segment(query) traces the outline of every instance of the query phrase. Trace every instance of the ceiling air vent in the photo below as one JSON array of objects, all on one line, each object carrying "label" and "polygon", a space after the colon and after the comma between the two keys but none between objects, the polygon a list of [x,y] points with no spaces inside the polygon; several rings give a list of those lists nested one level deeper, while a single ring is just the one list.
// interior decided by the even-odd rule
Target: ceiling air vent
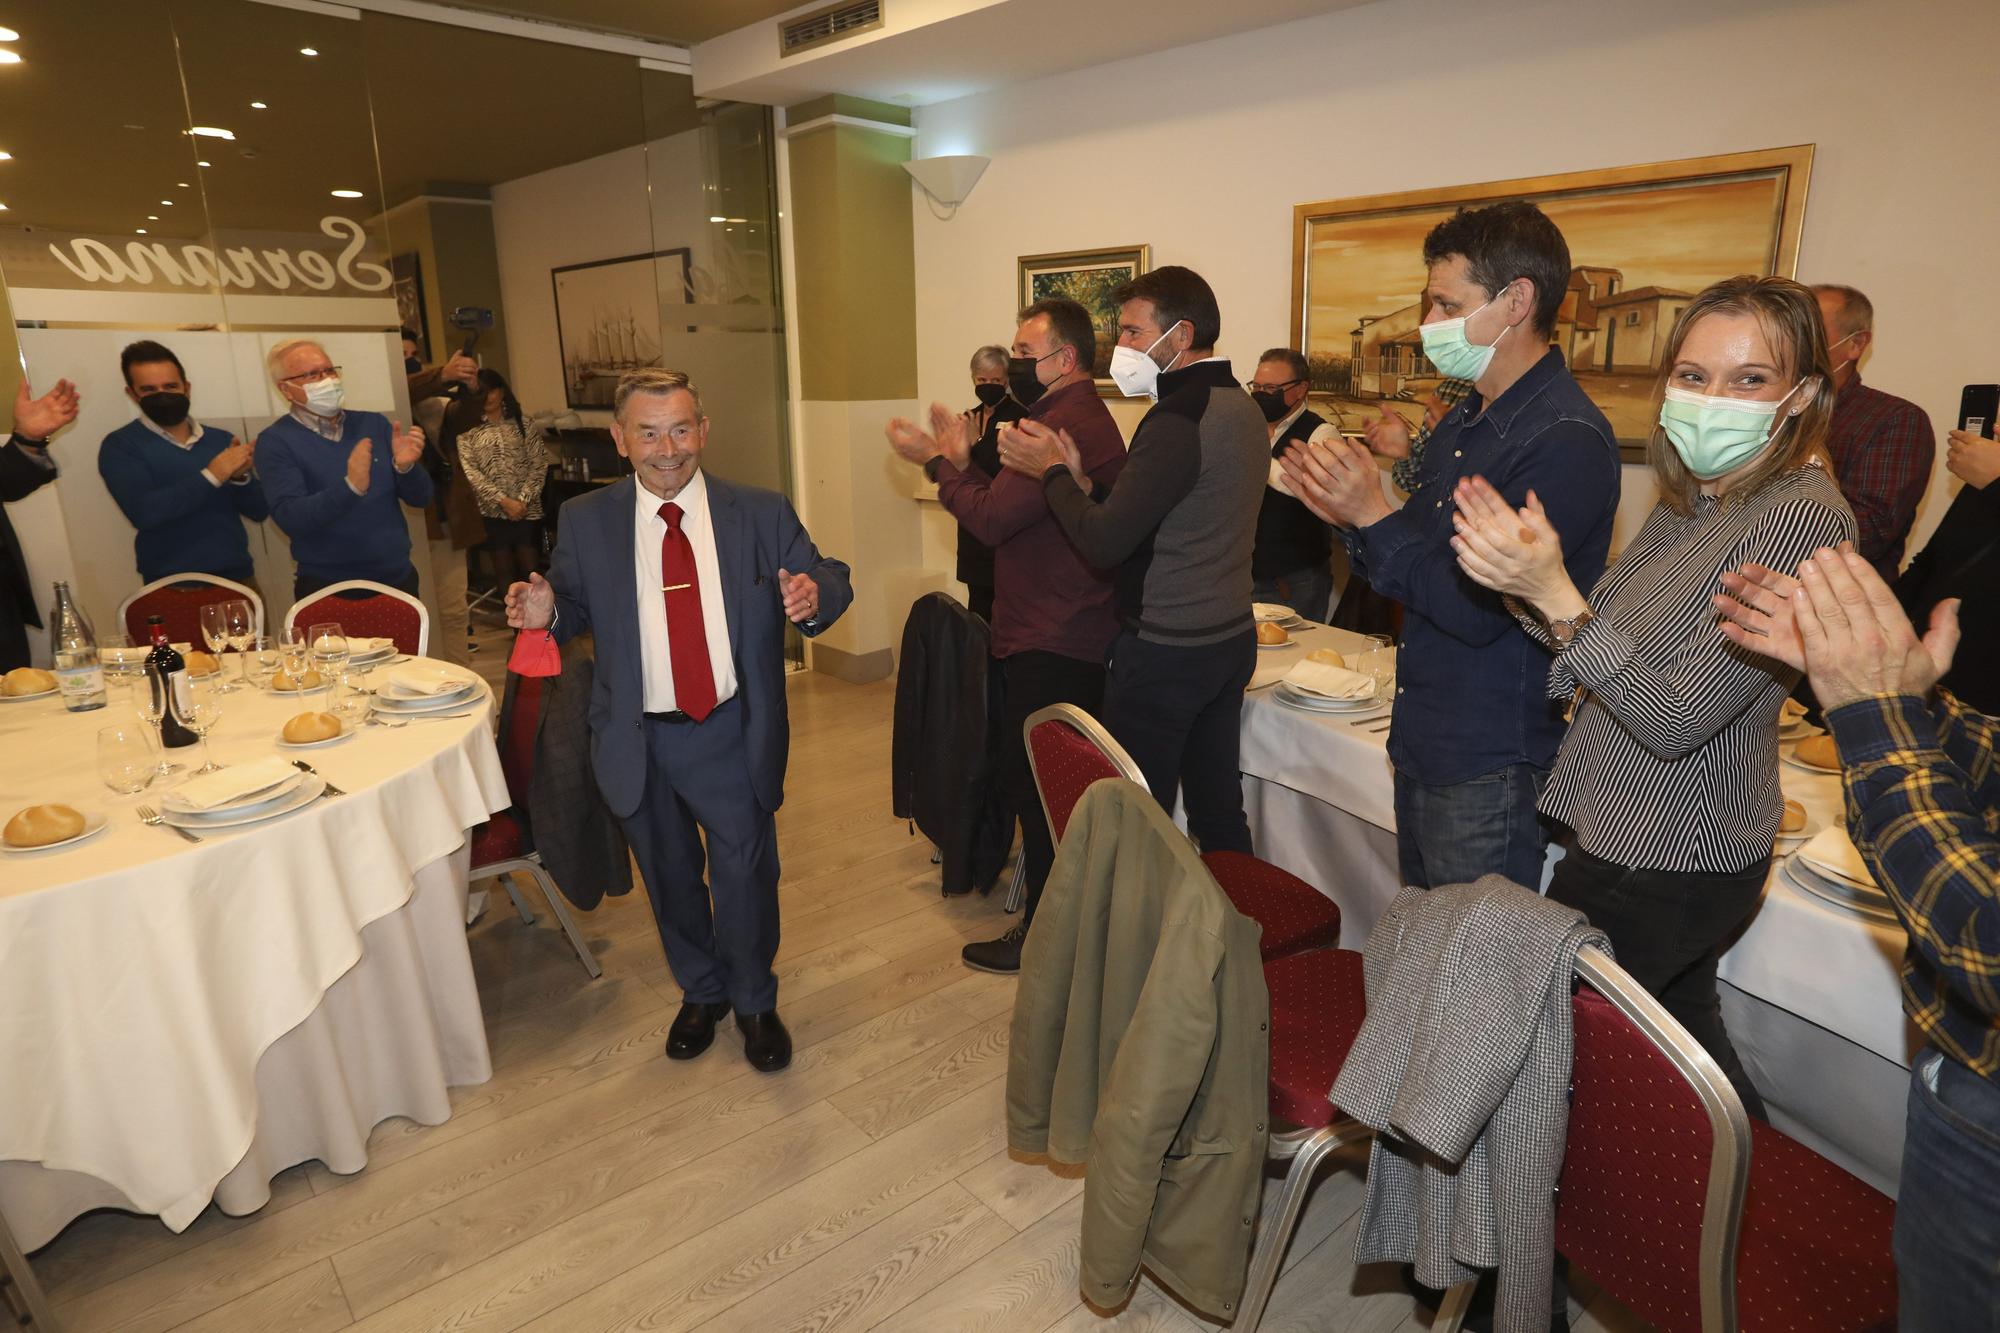
[{"label": "ceiling air vent", "polygon": [[780,57],[786,57],[882,26],[882,0],[851,0],[851,2],[832,5],[780,24]]}]

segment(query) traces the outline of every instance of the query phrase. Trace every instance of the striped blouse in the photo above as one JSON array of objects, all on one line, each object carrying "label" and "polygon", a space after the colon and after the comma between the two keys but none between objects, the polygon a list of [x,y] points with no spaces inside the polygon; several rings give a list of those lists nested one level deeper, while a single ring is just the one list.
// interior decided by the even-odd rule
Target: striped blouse
[{"label": "striped blouse", "polygon": [[461,432],[455,444],[460,470],[474,491],[482,518],[505,518],[500,502],[503,497],[524,502],[526,521],[543,518],[540,498],[548,467],[540,426],[528,422],[525,432],[512,420],[482,422]]},{"label": "striped blouse", "polygon": [[1597,857],[1632,868],[1713,874],[1737,873],[1770,856],[1781,812],[1776,719],[1797,673],[1733,645],[1719,631],[1710,600],[1724,573],[1752,560],[1788,573],[1813,551],[1856,537],[1856,521],[1832,478],[1815,465],[1784,473],[1750,496],[1729,503],[1701,495],[1689,517],[1658,504],[1621,558],[1602,575],[1589,597],[1595,616],[1556,657],[1549,679],[1549,697],[1563,700],[1582,692],[1539,808],[1574,829],[1582,848]]}]

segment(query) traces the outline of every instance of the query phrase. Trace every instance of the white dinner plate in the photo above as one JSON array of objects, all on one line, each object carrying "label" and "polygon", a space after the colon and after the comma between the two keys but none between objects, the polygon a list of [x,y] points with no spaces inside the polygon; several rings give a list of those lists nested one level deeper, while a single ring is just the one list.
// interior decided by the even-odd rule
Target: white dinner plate
[{"label": "white dinner plate", "polygon": [[280,748],[299,750],[323,748],[339,744],[352,739],[356,732],[356,724],[351,723],[346,719],[342,719],[342,732],[334,737],[309,742],[297,743],[285,740],[281,730],[275,743]]},{"label": "white dinner plate", "polygon": [[439,691],[423,691],[413,690],[386,678],[376,689],[377,696],[401,702],[419,702],[423,701],[460,700],[477,688],[480,682],[476,680],[469,680],[449,690]]},{"label": "white dinner plate", "polygon": [[6,696],[0,694],[0,702],[9,703],[19,703],[54,696],[60,693],[60,686],[55,686],[48,689],[31,694]]},{"label": "white dinner plate", "polygon": [[1839,885],[1870,893],[1883,892],[1872,880],[1866,881],[1859,880],[1830,865],[1815,858],[1807,857],[1800,853],[1793,858],[1820,879],[1832,881]]},{"label": "white dinner plate", "polygon": [[1296,640],[1288,640],[1281,643],[1269,644],[1261,642],[1256,643],[1259,650],[1266,650],[1290,648],[1296,646]]},{"label": "white dinner plate", "polygon": [[1805,762],[1797,758],[1795,752],[1786,750],[1780,753],[1782,761],[1804,771],[1817,774],[1833,776],[1840,776],[1843,770],[1837,767],[1833,768],[1827,768]]},{"label": "white dinner plate", "polygon": [[317,693],[327,688],[325,683],[306,686],[302,688],[283,688],[276,686],[274,680],[266,682],[265,688],[272,693],[282,695],[293,695]]},{"label": "white dinner plate", "polygon": [[369,702],[375,711],[387,714],[406,715],[448,711],[463,708],[477,701],[481,695],[476,691],[445,697],[430,697],[415,699],[398,699],[385,696],[378,692]]},{"label": "white dinner plate", "polygon": [[1888,900],[1879,890],[1863,893],[1847,887],[1841,882],[1826,880],[1813,873],[1795,856],[1785,858],[1779,871],[1792,887],[1838,910],[1887,924],[1896,925],[1901,924]]},{"label": "white dinner plate", "polygon": [[1258,602],[1253,604],[1253,615],[1257,622],[1281,622],[1299,619],[1298,614],[1294,608],[1285,605]]},{"label": "white dinner plate", "polygon": [[227,813],[244,813],[282,801],[303,782],[304,774],[296,771],[270,786],[223,805],[201,809],[192,806],[181,797],[177,788],[162,793],[160,804],[167,812],[205,817]]},{"label": "white dinner plate", "polygon": [[1384,705],[1384,701],[1379,694],[1357,699],[1337,699],[1300,688],[1281,678],[1277,683],[1276,694],[1280,697],[1298,700],[1303,707],[1324,711],[1339,712],[1359,712]]},{"label": "white dinner plate", "polygon": [[196,815],[167,810],[162,812],[165,823],[193,830],[205,830],[243,825],[277,817],[308,805],[326,791],[326,781],[314,774],[303,774],[304,781],[281,801],[269,807],[245,813],[232,811],[209,815]]},{"label": "white dinner plate", "polygon": [[0,852],[18,855],[33,855],[72,846],[88,839],[103,831],[108,826],[108,818],[104,813],[97,811],[81,811],[85,820],[84,830],[73,837],[38,847],[16,847],[0,842]]}]

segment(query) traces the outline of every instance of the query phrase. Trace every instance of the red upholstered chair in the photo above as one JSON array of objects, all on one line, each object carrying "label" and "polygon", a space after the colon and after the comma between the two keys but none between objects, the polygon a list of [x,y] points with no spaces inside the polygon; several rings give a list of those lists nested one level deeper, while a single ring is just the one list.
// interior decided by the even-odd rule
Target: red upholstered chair
[{"label": "red upholstered chair", "polygon": [[[1849,1333],[1894,1328],[1895,1280],[1890,1248],[1894,1206],[1883,1195],[1773,1128],[1749,1121],[1734,1090],[1706,1052],[1602,950],[1586,949],[1578,955],[1572,1102],[1555,1218],[1555,1246],[1632,1312],[1667,1333],[1757,1333],[1806,1328]],[[1436,1333],[1457,1329],[1472,1283],[1453,1290],[1432,1325]]]},{"label": "red upholstered chair", "polygon": [[208,574],[193,572],[173,575],[147,584],[120,603],[117,618],[134,645],[149,644],[148,616],[162,615],[170,642],[191,644],[206,649],[200,628],[200,608],[206,604],[236,600],[249,601],[257,633],[263,633],[264,615],[261,597],[254,589],[233,581]]},{"label": "red upholstered chair", "polygon": [[[313,624],[338,622],[346,634],[391,638],[400,653],[426,657],[428,644],[428,611],[419,599],[389,586],[365,580],[352,580],[333,584],[293,604],[283,620],[286,627],[297,626],[308,631]],[[345,592],[357,592],[369,595],[350,599],[336,595]]]},{"label": "red upholstered chair", "polygon": [[1258,1236],[1234,1328],[1242,1333],[1254,1333],[1263,1314],[1313,1180],[1330,1152],[1370,1135],[1368,1128],[1342,1114],[1327,1098],[1367,1013],[1361,954],[1337,949],[1319,949],[1264,961],[1264,973],[1271,1004],[1269,1102],[1273,1123],[1269,1141],[1269,1157],[1290,1163],[1274,1217]]},{"label": "red upholstered chair", "polygon": [[533,768],[534,746],[544,678],[515,676],[500,721],[499,744],[501,763],[514,808],[496,814],[474,830],[469,879],[474,881],[497,876],[524,922],[532,926],[536,918],[513,881],[514,873],[531,875],[592,979],[599,977],[603,969],[584,940],[558,888],[535,851],[525,848],[525,830],[512,810],[525,807]]},{"label": "red upholstered chair", "polygon": [[[1089,785],[1106,777],[1125,777],[1143,787],[1147,785],[1138,765],[1099,722],[1074,705],[1058,704],[1035,712],[1024,724],[1031,768],[1055,844],[1059,845],[1073,808]],[[1201,857],[1237,910],[1259,923],[1263,930],[1261,952],[1265,961],[1305,950],[1330,947],[1339,941],[1340,908],[1310,885],[1274,865],[1243,853],[1209,852]]]}]

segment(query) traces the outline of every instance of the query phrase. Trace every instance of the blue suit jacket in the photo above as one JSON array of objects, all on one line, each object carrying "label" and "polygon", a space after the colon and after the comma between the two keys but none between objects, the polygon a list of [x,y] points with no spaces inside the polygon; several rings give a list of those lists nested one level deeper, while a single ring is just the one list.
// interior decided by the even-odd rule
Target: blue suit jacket
[{"label": "blue suit jacket", "polygon": [[[781,805],[789,744],[784,655],[784,615],[777,571],[811,574],[819,587],[819,612],[809,636],[831,625],[853,600],[847,565],[820,556],[787,498],[776,493],[708,477],[706,481],[727,618],[748,771],[760,805],[769,812]],[[629,478],[564,504],[548,577],[556,596],[555,636],[560,642],[587,630],[595,635],[596,670],[589,709],[593,769],[608,806],[622,819],[637,811],[648,785],[642,676],[634,567],[636,479]]]}]

